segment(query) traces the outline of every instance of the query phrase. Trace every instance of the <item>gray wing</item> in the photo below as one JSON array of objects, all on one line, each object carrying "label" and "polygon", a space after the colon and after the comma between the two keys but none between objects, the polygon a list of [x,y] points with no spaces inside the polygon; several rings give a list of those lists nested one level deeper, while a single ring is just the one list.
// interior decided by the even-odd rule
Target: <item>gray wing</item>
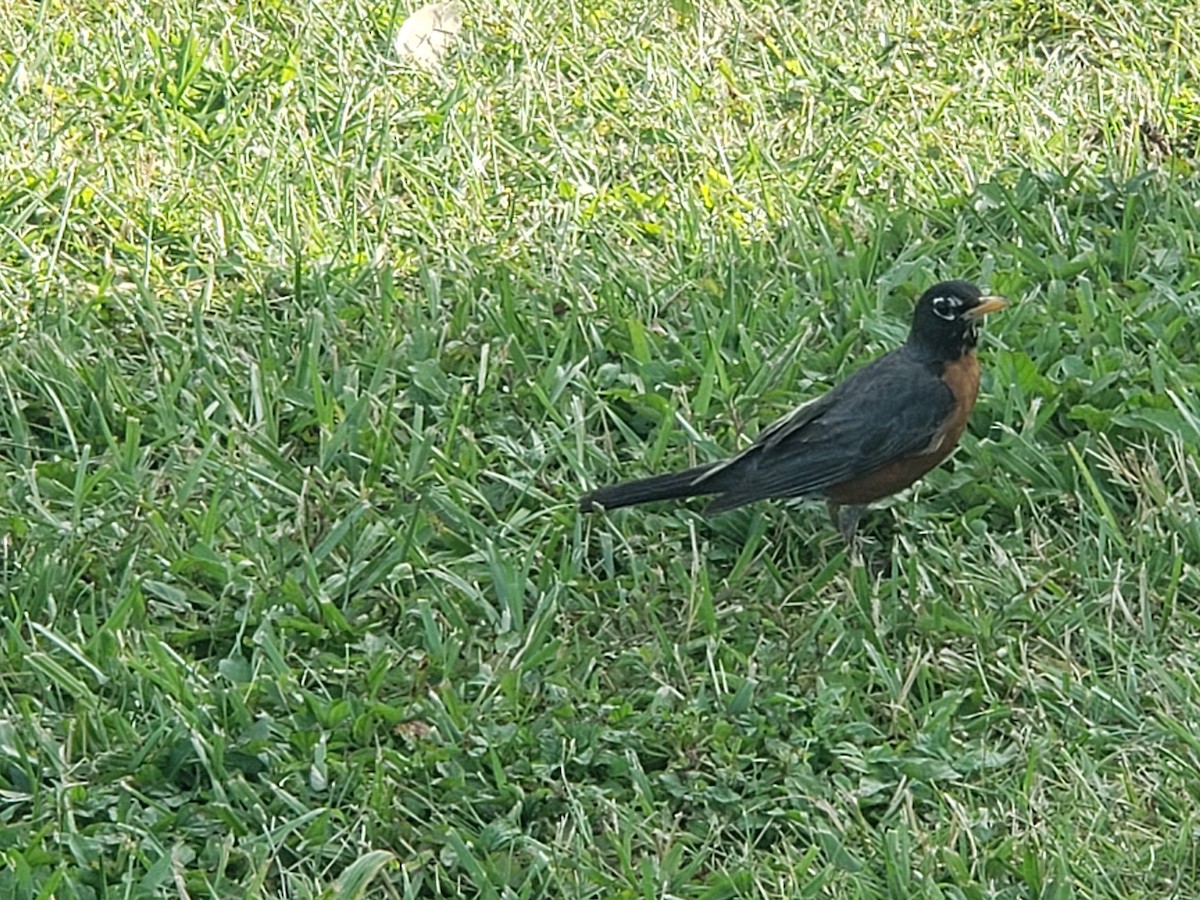
[{"label": "gray wing", "polygon": [[707,483],[714,493],[725,494],[715,499],[709,509],[714,512],[766,498],[784,498],[818,495],[834,485],[874,471],[895,460],[920,453],[932,443],[940,426],[954,409],[954,398],[949,388],[929,366],[900,348],[868,365],[824,395],[765,428],[746,450],[705,474],[696,483]]}]

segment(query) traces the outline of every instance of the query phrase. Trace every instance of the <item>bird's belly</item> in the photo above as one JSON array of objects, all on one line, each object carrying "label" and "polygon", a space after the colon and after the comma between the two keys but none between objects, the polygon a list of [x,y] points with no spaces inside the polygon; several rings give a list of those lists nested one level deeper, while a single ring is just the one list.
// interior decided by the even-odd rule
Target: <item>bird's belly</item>
[{"label": "bird's belly", "polygon": [[943,451],[941,447],[936,452],[923,454],[898,460],[872,472],[832,486],[826,490],[826,498],[839,505],[856,506],[866,505],[889,496],[908,487],[942,461],[954,447],[953,442]]}]

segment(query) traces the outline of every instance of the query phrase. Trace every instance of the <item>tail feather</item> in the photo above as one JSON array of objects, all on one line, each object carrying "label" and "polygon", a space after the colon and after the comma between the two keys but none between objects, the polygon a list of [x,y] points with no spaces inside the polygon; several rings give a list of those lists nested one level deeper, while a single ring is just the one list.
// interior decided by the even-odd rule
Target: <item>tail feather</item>
[{"label": "tail feather", "polygon": [[604,487],[588,493],[578,500],[581,511],[588,512],[600,507],[608,510],[655,501],[719,493],[727,488],[711,479],[699,480],[706,474],[721,463],[711,463],[675,473],[671,473]]}]

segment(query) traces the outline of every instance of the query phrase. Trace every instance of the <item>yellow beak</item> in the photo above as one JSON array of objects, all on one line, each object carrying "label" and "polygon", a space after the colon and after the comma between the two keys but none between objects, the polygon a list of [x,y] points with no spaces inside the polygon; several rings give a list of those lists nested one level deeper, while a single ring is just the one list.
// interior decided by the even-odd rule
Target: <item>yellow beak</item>
[{"label": "yellow beak", "polygon": [[998,311],[1008,306],[1008,302],[1005,298],[995,295],[982,297],[979,303],[962,314],[967,318],[973,320],[977,320],[990,313]]}]

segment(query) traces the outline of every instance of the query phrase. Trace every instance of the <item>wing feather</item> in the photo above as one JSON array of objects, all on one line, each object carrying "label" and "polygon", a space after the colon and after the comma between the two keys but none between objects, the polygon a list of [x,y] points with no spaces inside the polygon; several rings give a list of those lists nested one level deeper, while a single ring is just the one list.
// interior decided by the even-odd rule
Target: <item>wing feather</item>
[{"label": "wing feather", "polygon": [[818,495],[836,484],[874,472],[890,462],[922,453],[934,440],[939,428],[954,408],[954,395],[933,369],[904,346],[876,360],[822,396],[766,427],[746,450],[702,475],[719,495],[708,508],[712,513],[765,498],[789,498]]}]

